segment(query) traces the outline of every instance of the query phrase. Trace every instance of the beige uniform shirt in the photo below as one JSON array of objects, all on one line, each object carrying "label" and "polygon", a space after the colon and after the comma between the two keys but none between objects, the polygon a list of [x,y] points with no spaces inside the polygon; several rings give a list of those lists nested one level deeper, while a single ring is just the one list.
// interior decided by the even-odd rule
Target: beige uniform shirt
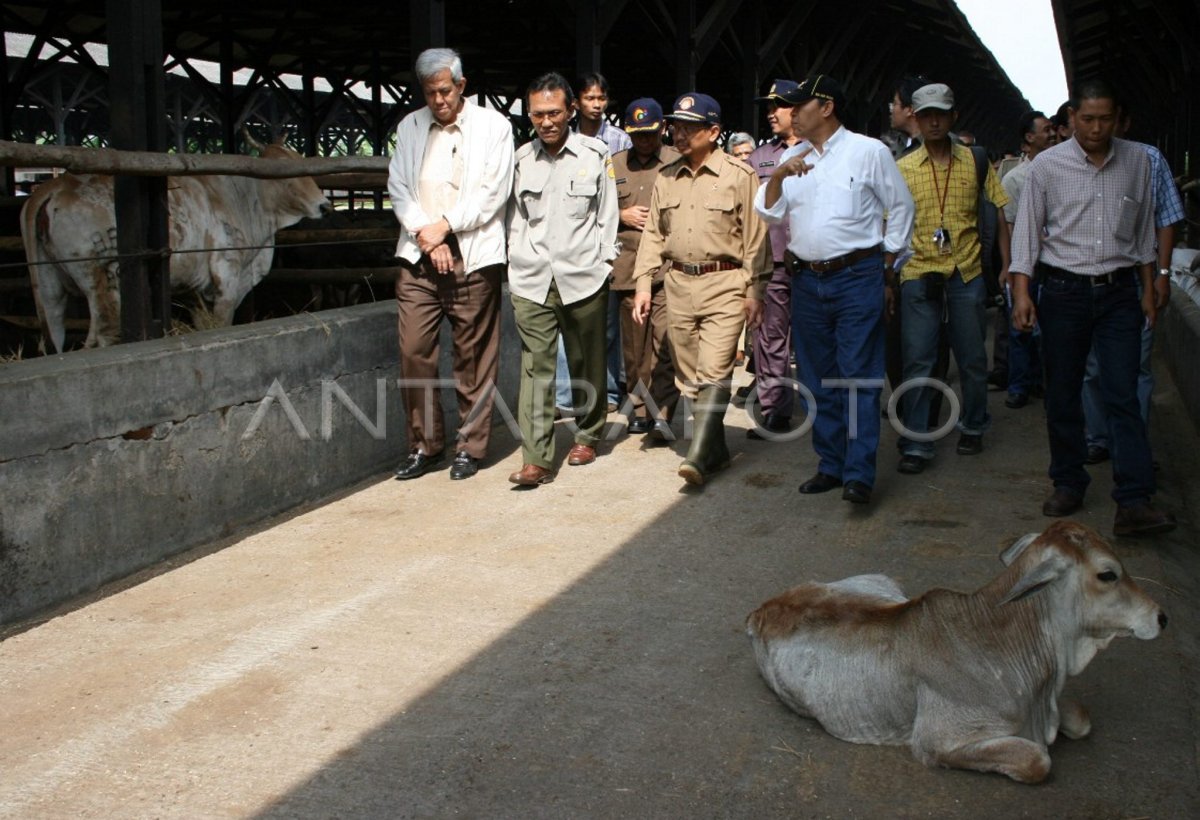
[{"label": "beige uniform shirt", "polygon": [[[681,156],[674,148],[663,146],[647,163],[642,164],[632,149],[617,153],[613,158],[614,169],[619,211],[636,206],[649,207],[655,182],[661,169]],[[612,289],[620,291],[634,290],[634,266],[643,231],[622,223],[617,234],[621,247],[620,254],[613,264],[612,275]],[[654,276],[654,283],[661,281],[664,272],[661,268]]]},{"label": "beige uniform shirt", "polygon": [[733,263],[741,267],[747,295],[761,300],[773,268],[766,224],[753,209],[758,180],[751,166],[716,149],[694,175],[682,158],[662,169],[653,188],[649,216],[639,249],[634,272],[636,291],[651,292],[654,275],[665,261],[692,262],[717,261]]},{"label": "beige uniform shirt", "polygon": [[571,132],[557,156],[550,156],[537,138],[516,151],[513,194],[509,215],[509,288],[512,294],[544,305],[553,281],[564,304],[572,304],[593,295],[605,284],[617,253],[618,207],[611,160],[605,142]]}]

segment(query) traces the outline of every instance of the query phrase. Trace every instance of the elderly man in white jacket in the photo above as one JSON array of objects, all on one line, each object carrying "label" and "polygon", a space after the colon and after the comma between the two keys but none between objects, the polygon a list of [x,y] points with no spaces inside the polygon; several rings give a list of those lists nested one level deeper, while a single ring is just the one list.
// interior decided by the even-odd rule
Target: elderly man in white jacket
[{"label": "elderly man in white jacket", "polygon": [[432,386],[438,375],[439,337],[442,320],[449,318],[453,334],[455,379],[461,426],[455,437],[450,479],[464,479],[475,475],[487,449],[499,352],[501,281],[506,260],[505,219],[513,172],[513,132],[507,119],[497,112],[474,105],[462,95],[466,84],[459,55],[449,48],[424,50],[417,58],[415,69],[427,106],[408,115],[398,126],[396,147],[389,166],[389,197],[401,229],[396,254],[402,264],[397,289],[402,395],[406,408],[409,455],[396,471],[397,480],[418,478],[445,460],[445,437],[438,389]]}]

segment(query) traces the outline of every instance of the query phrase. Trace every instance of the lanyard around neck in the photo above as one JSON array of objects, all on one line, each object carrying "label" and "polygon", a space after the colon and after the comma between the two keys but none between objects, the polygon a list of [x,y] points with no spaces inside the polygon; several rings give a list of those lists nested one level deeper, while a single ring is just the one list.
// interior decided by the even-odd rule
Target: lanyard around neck
[{"label": "lanyard around neck", "polygon": [[934,185],[939,204],[939,210],[940,226],[944,227],[944,212],[950,186],[950,180],[952,172],[954,157],[952,148],[948,165],[946,186],[944,192],[939,186],[936,168],[936,163],[931,155],[929,157],[930,166]]}]

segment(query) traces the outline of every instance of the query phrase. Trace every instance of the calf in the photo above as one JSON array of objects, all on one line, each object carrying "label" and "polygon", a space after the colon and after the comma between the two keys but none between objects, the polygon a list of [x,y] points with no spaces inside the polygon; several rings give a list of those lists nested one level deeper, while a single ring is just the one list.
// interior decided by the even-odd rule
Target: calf
[{"label": "calf", "polygon": [[1051,761],[1047,749],[1060,731],[1072,739],[1088,735],[1091,725],[1085,708],[1060,696],[1068,675],[1077,675],[1116,636],[1154,639],[1166,625],[1167,616],[1125,573],[1122,565],[1098,533],[1073,521],[1060,521],[1041,534],[1025,535],[1000,554],[1007,570],[971,595],[936,588],[909,601],[892,579],[881,575],[858,576],[829,584],[807,583],[763,604],[746,619],[759,667],[766,682],[791,709],[816,720],[833,736],[856,743],[908,745],[924,764],[1000,772],[1020,782],[1036,783],[1048,776]]}]

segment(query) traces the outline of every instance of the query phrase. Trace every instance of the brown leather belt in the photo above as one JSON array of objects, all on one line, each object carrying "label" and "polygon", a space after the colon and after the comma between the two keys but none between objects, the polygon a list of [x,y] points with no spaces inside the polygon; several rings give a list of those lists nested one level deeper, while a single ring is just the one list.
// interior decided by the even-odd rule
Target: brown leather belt
[{"label": "brown leather belt", "polygon": [[685,262],[671,261],[671,268],[687,275],[697,276],[714,272],[740,269],[740,265],[728,262],[718,261],[692,262]]},{"label": "brown leather belt", "polygon": [[817,273],[826,273],[847,267],[880,252],[880,246],[857,250],[831,259],[810,261],[801,259],[789,250],[785,256],[785,264],[790,265],[793,274],[802,269],[807,269]]}]

